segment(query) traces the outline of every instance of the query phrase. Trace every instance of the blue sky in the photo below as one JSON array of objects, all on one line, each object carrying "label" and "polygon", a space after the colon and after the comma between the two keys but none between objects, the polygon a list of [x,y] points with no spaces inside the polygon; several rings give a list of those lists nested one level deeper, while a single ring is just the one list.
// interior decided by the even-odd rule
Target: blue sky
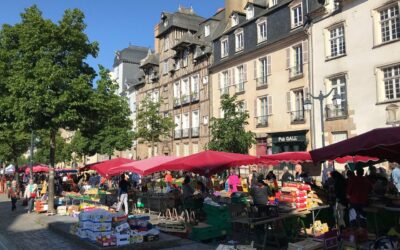
[{"label": "blue sky", "polygon": [[97,65],[101,64],[110,69],[112,67],[115,51],[122,49],[130,44],[148,47],[153,47],[154,41],[154,26],[159,21],[161,12],[164,11],[172,12],[177,10],[180,4],[187,7],[192,6],[197,14],[205,17],[209,17],[216,12],[218,8],[223,7],[224,0],[121,0],[18,0],[0,0],[0,24],[14,24],[20,21],[20,14],[26,8],[36,4],[41,10],[45,18],[49,18],[57,22],[61,17],[65,9],[72,8],[78,8],[85,12],[87,28],[86,32],[91,40],[100,42],[100,52],[98,58],[89,58],[88,61],[97,71]]}]

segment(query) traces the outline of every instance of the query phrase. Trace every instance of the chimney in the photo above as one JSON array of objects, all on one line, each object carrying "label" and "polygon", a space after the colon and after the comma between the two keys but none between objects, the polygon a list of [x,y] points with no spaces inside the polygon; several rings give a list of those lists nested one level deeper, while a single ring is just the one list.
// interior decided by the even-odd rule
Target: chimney
[{"label": "chimney", "polygon": [[159,38],[157,38],[157,36],[159,33],[159,24],[157,24],[156,26],[155,24],[154,31],[154,36],[155,38],[154,43],[154,47],[155,53],[159,53],[160,51],[159,45],[160,46]]}]

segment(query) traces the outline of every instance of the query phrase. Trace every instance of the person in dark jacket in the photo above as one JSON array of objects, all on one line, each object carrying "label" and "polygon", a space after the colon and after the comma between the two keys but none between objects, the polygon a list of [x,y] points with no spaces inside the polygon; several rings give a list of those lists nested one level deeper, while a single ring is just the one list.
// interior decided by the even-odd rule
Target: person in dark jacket
[{"label": "person in dark jacket", "polygon": [[334,181],[334,191],[336,199],[336,202],[334,208],[336,220],[337,224],[339,228],[344,228],[346,225],[344,219],[344,212],[347,207],[348,203],[348,201],[346,195],[346,188],[347,184],[346,180],[342,174],[341,174],[337,171],[331,171],[331,176]]},{"label": "person in dark jacket", "polygon": [[290,173],[288,168],[286,165],[283,169],[283,173],[284,172],[281,179],[282,182],[289,182],[294,180],[294,176]]}]

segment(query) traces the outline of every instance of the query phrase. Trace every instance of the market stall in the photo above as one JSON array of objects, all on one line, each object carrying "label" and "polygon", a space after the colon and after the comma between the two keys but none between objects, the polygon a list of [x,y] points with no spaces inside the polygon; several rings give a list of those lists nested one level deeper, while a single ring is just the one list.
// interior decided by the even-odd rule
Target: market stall
[{"label": "market stall", "polygon": [[95,163],[87,165],[82,169],[89,170],[94,170],[100,175],[105,177],[107,175],[107,171],[112,168],[114,167],[118,167],[124,164],[134,162],[134,160],[132,160],[125,158],[114,158],[114,159],[102,161],[102,162]]}]

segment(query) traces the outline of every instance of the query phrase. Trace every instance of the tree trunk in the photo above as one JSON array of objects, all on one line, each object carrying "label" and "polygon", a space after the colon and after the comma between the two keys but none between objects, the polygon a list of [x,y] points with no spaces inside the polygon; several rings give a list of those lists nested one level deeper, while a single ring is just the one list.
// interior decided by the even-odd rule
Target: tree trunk
[{"label": "tree trunk", "polygon": [[154,140],[152,140],[151,143],[151,148],[152,146],[151,151],[151,156],[154,157]]},{"label": "tree trunk", "polygon": [[48,213],[53,214],[55,213],[54,208],[54,198],[55,194],[54,177],[55,158],[56,140],[56,132],[58,131],[51,130],[50,135],[50,157],[49,176],[49,180],[48,189],[49,193],[48,202]]},{"label": "tree trunk", "polygon": [[[15,169],[14,176],[15,181],[16,179],[17,187],[20,187],[19,177],[18,170],[18,159],[16,158],[14,158]],[[5,166],[4,167],[5,169]]]}]

